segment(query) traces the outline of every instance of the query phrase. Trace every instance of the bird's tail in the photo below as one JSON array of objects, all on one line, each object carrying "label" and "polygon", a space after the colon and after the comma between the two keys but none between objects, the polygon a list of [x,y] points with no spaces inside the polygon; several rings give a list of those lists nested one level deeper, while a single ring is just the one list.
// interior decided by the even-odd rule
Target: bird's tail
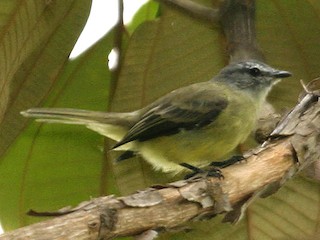
[{"label": "bird's tail", "polygon": [[92,123],[110,124],[114,125],[125,126],[130,127],[135,117],[134,111],[133,113],[123,113],[103,112],[64,108],[33,108],[20,112],[23,116],[31,118],[36,118],[37,121],[44,122],[58,123],[71,124],[75,124],[86,125]]},{"label": "bird's tail", "polygon": [[124,113],[101,112],[95,111],[80,110],[76,109],[60,108],[35,108],[20,112],[23,116],[31,118],[36,118],[37,121],[43,122],[54,123],[73,124],[84,125],[89,128],[103,135],[118,141],[122,138],[128,128],[129,129],[134,123],[137,116],[136,112]]}]

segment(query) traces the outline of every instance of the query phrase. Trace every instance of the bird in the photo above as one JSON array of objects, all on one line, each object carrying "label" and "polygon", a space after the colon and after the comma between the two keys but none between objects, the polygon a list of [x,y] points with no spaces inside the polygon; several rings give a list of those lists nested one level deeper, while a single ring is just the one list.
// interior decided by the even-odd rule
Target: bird
[{"label": "bird", "polygon": [[291,76],[290,72],[276,69],[263,62],[254,59],[232,63],[223,68],[217,75],[208,81],[196,83],[171,91],[143,108],[130,112],[102,112],[78,109],[60,108],[33,108],[20,112],[23,116],[36,119],[42,122],[84,125],[88,128],[104,136],[117,141],[111,150],[123,151],[117,161],[129,159],[135,155],[139,155],[157,170],[175,175],[184,171],[186,166],[192,166],[196,169],[207,166],[212,162],[223,162],[228,155],[240,144],[246,140],[255,127],[258,115],[273,85],[277,83],[279,79]]}]

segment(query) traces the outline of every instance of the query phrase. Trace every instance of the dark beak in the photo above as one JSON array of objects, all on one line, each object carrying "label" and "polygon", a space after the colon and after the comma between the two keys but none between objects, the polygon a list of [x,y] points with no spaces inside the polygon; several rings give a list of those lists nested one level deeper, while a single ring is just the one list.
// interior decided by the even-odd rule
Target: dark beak
[{"label": "dark beak", "polygon": [[292,76],[292,74],[290,72],[281,70],[278,70],[273,72],[272,76],[276,78],[284,78]]}]

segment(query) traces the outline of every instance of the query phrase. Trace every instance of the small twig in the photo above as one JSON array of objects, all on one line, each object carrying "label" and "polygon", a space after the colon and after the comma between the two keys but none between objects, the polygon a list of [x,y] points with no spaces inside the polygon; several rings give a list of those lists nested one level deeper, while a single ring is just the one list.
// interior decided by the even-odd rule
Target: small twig
[{"label": "small twig", "polygon": [[190,0],[156,0],[165,4],[171,5],[178,8],[183,10],[187,13],[192,15],[198,18],[206,20],[213,22],[217,22],[219,19],[219,10],[203,6]]},{"label": "small twig", "polygon": [[151,240],[155,239],[158,235],[157,231],[152,230],[148,230],[142,233],[138,236],[135,237],[135,240]]},{"label": "small twig", "polygon": [[[286,115],[286,117],[281,120],[278,124],[278,125],[270,135],[270,137],[276,137],[280,135],[290,135],[294,134],[294,126],[293,128],[289,130],[284,128],[288,128],[288,123],[293,120],[291,119],[296,119],[300,117],[303,112],[305,112],[311,103],[314,103],[317,96],[314,95],[309,93]],[[261,146],[263,146],[267,143],[265,143]]]},{"label": "small twig", "polygon": [[300,83],[302,86],[305,92],[309,94],[313,92],[312,91],[308,89],[307,85],[306,85],[302,79],[300,79]]},{"label": "small twig", "polygon": [[[122,65],[123,55],[123,50],[122,52],[123,44],[123,36],[125,29],[123,19],[124,5],[123,0],[118,0],[118,20],[115,27],[114,32],[113,50],[116,51],[117,57],[117,62],[115,68],[111,72],[111,80],[110,84],[109,89],[108,103],[112,102],[119,77]],[[108,174],[112,168],[110,165],[111,161],[108,160],[109,156],[110,143],[106,137],[104,140],[104,156],[105,160],[103,162],[102,169],[101,167],[100,195],[105,195],[109,179]],[[110,103],[109,105],[108,107],[110,107]]]},{"label": "small twig", "polygon": [[122,53],[123,55],[122,46],[123,42],[122,41],[125,28],[124,26],[123,17],[124,5],[123,0],[118,0],[118,20],[115,27],[114,41],[113,48],[116,52],[118,55],[117,62],[115,67],[112,71],[112,75],[111,79],[112,79],[110,88],[109,93],[109,99],[112,99],[114,94],[118,78],[120,73],[122,62]]}]

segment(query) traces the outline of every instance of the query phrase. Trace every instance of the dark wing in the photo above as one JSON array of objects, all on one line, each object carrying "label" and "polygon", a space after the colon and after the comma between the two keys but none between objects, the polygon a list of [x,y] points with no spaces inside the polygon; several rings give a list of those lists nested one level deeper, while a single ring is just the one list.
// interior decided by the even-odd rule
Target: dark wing
[{"label": "dark wing", "polygon": [[[143,114],[138,122],[132,126],[122,140],[117,143],[114,148],[135,140],[142,141],[162,136],[166,136],[177,133],[182,130],[190,130],[202,128],[215,120],[219,115],[221,111],[227,107],[228,103],[227,98],[214,88],[206,88],[205,85],[198,84],[196,85],[192,85],[188,88],[184,88],[169,94],[150,105],[147,111]],[[197,90],[197,86],[204,86]]]}]

